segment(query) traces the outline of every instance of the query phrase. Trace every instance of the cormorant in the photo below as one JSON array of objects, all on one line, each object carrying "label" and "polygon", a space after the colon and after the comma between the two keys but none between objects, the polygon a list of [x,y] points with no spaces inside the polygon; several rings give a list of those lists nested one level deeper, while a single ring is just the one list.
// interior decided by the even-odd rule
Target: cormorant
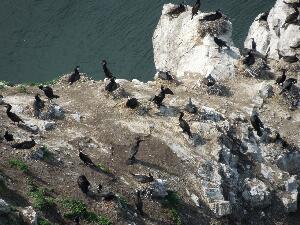
[{"label": "cormorant", "polygon": [[279,59],[280,59],[282,58],[285,62],[294,63],[300,60],[297,58],[297,54],[293,56],[284,56],[280,53],[279,49],[276,49],[278,53]]},{"label": "cormorant", "polygon": [[79,157],[84,163],[85,164],[91,166],[95,166],[95,165],[89,157],[89,156],[85,154],[81,151],[79,151]]},{"label": "cormorant", "polygon": [[59,97],[58,95],[54,95],[53,90],[51,87],[47,86],[43,87],[45,86],[40,85],[39,88],[40,89],[43,91],[47,98],[51,100],[55,98],[59,98]]},{"label": "cormorant", "polygon": [[256,131],[258,136],[262,136],[262,133],[261,128],[264,128],[264,126],[257,114],[257,112],[253,111],[251,117],[250,116],[250,121],[253,127]]},{"label": "cormorant", "polygon": [[102,60],[102,65],[104,73],[107,79],[108,77],[109,79],[113,77],[113,75],[109,69],[108,69],[107,65],[107,61],[106,60]]},{"label": "cormorant", "polygon": [[169,12],[167,14],[173,17],[173,16],[177,16],[186,10],[184,5],[181,3],[181,4],[173,9]]},{"label": "cormorant", "polygon": [[138,182],[145,183],[153,182],[154,180],[153,176],[152,176],[150,172],[149,175],[150,176],[136,174],[130,173]]},{"label": "cormorant", "polygon": [[220,50],[224,47],[227,47],[229,50],[230,48],[227,44],[226,42],[221,39],[220,39],[215,36],[214,38],[214,42],[218,45],[218,49]]},{"label": "cormorant", "polygon": [[257,20],[256,18],[256,22],[258,19],[259,22],[263,21],[267,21],[268,15],[269,15],[269,11],[266,12],[264,12]]},{"label": "cormorant", "polygon": [[251,37],[252,41],[251,46],[253,51],[256,51],[256,43],[253,37],[252,39]]},{"label": "cormorant", "polygon": [[133,109],[136,109],[134,108],[138,107],[139,103],[137,99],[135,98],[128,98],[127,102],[126,103],[126,107]]},{"label": "cormorant", "polygon": [[166,94],[174,95],[174,93],[168,88],[164,88],[164,86],[161,86],[161,90],[159,94],[160,95],[154,96],[155,97],[151,100],[159,107],[161,106]]},{"label": "cormorant", "polygon": [[134,144],[130,150],[129,155],[127,162],[128,165],[132,165],[136,160],[135,156],[136,156],[139,150],[140,144],[143,140],[139,138],[141,137],[137,137],[136,139],[136,143]]},{"label": "cormorant", "polygon": [[139,189],[137,192],[136,190],[135,205],[137,210],[142,217],[144,215],[143,208],[143,203],[141,197],[141,193]]},{"label": "cormorant", "polygon": [[192,14],[191,21],[195,15],[197,15],[200,8],[201,3],[200,0],[197,0],[195,4],[192,9]]},{"label": "cormorant", "polygon": [[70,84],[71,85],[75,82],[79,80],[80,79],[80,75],[79,71],[80,67],[79,66],[75,66],[77,67],[74,69],[74,71],[70,76],[68,80],[68,81]]},{"label": "cormorant", "polygon": [[89,190],[90,183],[87,179],[86,176],[82,175],[78,177],[77,182],[78,185],[81,190],[84,194],[87,194]]},{"label": "cormorant", "polygon": [[242,63],[245,65],[250,66],[254,64],[255,62],[255,57],[253,53],[252,54],[252,49],[248,54],[243,60]]},{"label": "cormorant", "polygon": [[44,101],[42,100],[41,99],[39,94],[36,94],[35,97],[34,104],[33,102],[34,115],[35,117],[39,117],[39,116],[45,105]]},{"label": "cormorant", "polygon": [[29,149],[33,148],[36,144],[34,140],[31,138],[31,141],[24,141],[20,143],[13,144],[12,147],[16,149]]},{"label": "cormorant", "polygon": [[5,140],[9,142],[12,141],[14,141],[14,138],[12,134],[10,134],[7,130],[4,135]]},{"label": "cormorant", "polygon": [[7,107],[6,113],[7,115],[11,120],[12,121],[14,122],[12,123],[17,123],[21,122],[24,123],[24,122],[20,117],[15,114],[16,113],[11,112],[12,106],[10,104],[6,104],[5,107]]},{"label": "cormorant", "polygon": [[198,108],[193,104],[191,98],[189,98],[189,103],[185,106],[185,110],[190,113],[194,114],[197,113]]},{"label": "cormorant", "polygon": [[207,86],[210,87],[214,85],[215,85],[216,81],[212,76],[210,73],[208,76],[203,78],[202,82]]},{"label": "cormorant", "polygon": [[282,90],[279,94],[281,95],[282,93],[290,90],[294,83],[295,84],[297,83],[297,79],[293,78],[289,78],[284,82]]},{"label": "cormorant", "polygon": [[285,27],[286,24],[295,24],[293,23],[297,22],[298,16],[299,16],[299,12],[298,7],[293,7],[295,11],[295,12],[286,17],[286,19],[283,25],[282,24],[282,28]]},{"label": "cormorant", "polygon": [[4,98],[3,95],[0,94],[0,105],[4,103],[3,98]]},{"label": "cormorant", "polygon": [[191,138],[193,137],[191,132],[190,127],[187,122],[183,119],[184,113],[182,112],[180,112],[179,122],[179,126],[182,128],[183,132],[183,133],[187,133],[190,139]]},{"label": "cormorant", "polygon": [[198,20],[200,21],[214,21],[219,19],[222,18],[223,14],[222,13],[219,9],[215,11],[216,12],[208,15],[206,15],[202,18]]},{"label": "cormorant", "polygon": [[158,74],[158,78],[160,78],[162,80],[166,80],[171,81],[169,80],[174,80],[174,79],[170,73],[169,71],[165,72],[160,71]]},{"label": "cormorant", "polygon": [[281,76],[277,78],[275,83],[279,85],[283,85],[283,84],[286,79],[286,69],[282,69],[282,75]]},{"label": "cormorant", "polygon": [[110,82],[106,85],[105,90],[109,92],[111,92],[115,91],[118,87],[118,85],[115,81],[115,79],[117,78],[113,77],[111,79],[110,77]]}]

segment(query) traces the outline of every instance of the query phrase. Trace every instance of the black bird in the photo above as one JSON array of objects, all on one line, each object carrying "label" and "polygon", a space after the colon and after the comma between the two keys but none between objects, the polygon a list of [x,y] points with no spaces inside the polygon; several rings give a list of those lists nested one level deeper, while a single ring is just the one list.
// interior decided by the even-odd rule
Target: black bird
[{"label": "black bird", "polygon": [[140,144],[143,140],[139,138],[141,137],[137,137],[136,139],[136,143],[132,146],[130,150],[129,155],[127,162],[128,165],[132,165],[136,160],[135,156],[136,156],[139,150]]},{"label": "black bird", "polygon": [[118,87],[118,85],[115,81],[115,79],[117,78],[113,77],[111,79],[110,77],[110,82],[106,85],[105,90],[109,92],[111,92],[115,91]]},{"label": "black bird", "polygon": [[280,53],[279,49],[276,49],[278,53],[279,59],[282,59],[286,62],[290,63],[294,63],[300,60],[298,58],[297,55],[297,54],[293,56],[284,56]]},{"label": "black bird", "polygon": [[58,95],[54,95],[53,90],[51,87],[47,86],[43,87],[45,86],[40,85],[39,88],[40,89],[43,91],[47,98],[51,100],[55,98],[59,98],[59,97]]},{"label": "black bird", "polygon": [[36,144],[34,140],[31,138],[31,141],[24,141],[20,143],[13,144],[12,147],[16,149],[29,149],[33,148]]},{"label": "black bird", "polygon": [[89,190],[90,183],[87,179],[86,176],[82,175],[78,177],[77,182],[78,185],[81,190],[84,194],[87,194]]},{"label": "black bird", "polygon": [[195,15],[197,15],[200,8],[201,4],[200,0],[197,0],[195,4],[192,9],[192,14],[191,21]]},{"label": "black bird", "polygon": [[282,28],[286,26],[286,23],[288,27],[289,24],[293,24],[296,23],[299,15],[299,12],[298,7],[293,7],[295,11],[295,12],[286,17],[286,19],[283,25],[282,24]]},{"label": "black bird", "polygon": [[173,17],[173,16],[177,16],[186,10],[184,5],[182,4],[180,4],[180,5],[176,7],[169,12],[167,14]]},{"label": "black bird", "polygon": [[4,96],[0,94],[0,105],[4,103],[3,99],[4,97]]},{"label": "black bird", "polygon": [[185,106],[185,110],[190,113],[194,114],[197,113],[198,109],[192,102],[191,98],[189,98],[189,103]]},{"label": "black bird", "polygon": [[151,173],[149,173],[149,176],[145,175],[142,175],[130,173],[134,178],[136,180],[141,183],[149,183],[154,181],[154,179]]},{"label": "black bird", "polygon": [[160,78],[162,80],[168,80],[169,81],[174,80],[173,76],[171,75],[169,71],[165,72],[160,71],[158,74],[158,78]]},{"label": "black bird", "polygon": [[253,127],[256,131],[258,136],[262,136],[262,133],[261,128],[264,128],[264,126],[260,119],[255,111],[253,111],[251,117],[250,116],[250,121]]},{"label": "black bird", "polygon": [[174,95],[174,93],[168,88],[164,88],[164,86],[161,86],[161,90],[159,94],[160,95],[154,96],[155,97],[151,100],[159,107],[161,106],[166,94]]},{"label": "black bird", "polygon": [[251,46],[253,51],[256,51],[256,46],[257,46],[255,41],[254,38],[251,38],[252,40]]},{"label": "black bird", "polygon": [[223,14],[222,13],[219,9],[215,11],[216,12],[208,15],[206,15],[202,18],[198,20],[200,21],[214,21],[219,19],[222,18]]},{"label": "black bird", "polygon": [[101,197],[104,199],[102,200],[109,201],[116,199],[118,197],[112,192],[101,192],[100,194],[99,192],[99,197]]},{"label": "black bird", "polygon": [[299,8],[300,6],[300,1],[298,0],[298,2],[291,2],[291,3],[283,1],[284,3],[293,8]]},{"label": "black bird", "polygon": [[42,100],[41,99],[39,94],[36,94],[35,97],[34,104],[33,102],[34,115],[35,117],[39,117],[39,116],[41,112],[45,106],[45,102]]},{"label": "black bird", "polygon": [[79,151],[79,157],[84,163],[85,164],[91,166],[95,166],[95,165],[89,157],[89,156],[85,154],[81,151]]},{"label": "black bird", "polygon": [[16,113],[11,112],[12,106],[10,104],[6,104],[5,107],[7,107],[6,113],[7,115],[11,120],[12,121],[14,122],[12,123],[20,123],[20,122],[24,123],[24,122],[20,117],[15,114]]},{"label": "black bird", "polygon": [[191,132],[189,124],[183,119],[184,114],[185,113],[181,112],[179,118],[179,126],[182,128],[183,132],[183,133],[187,133],[190,139],[191,138],[193,137]]},{"label": "black bird", "polygon": [[74,71],[70,76],[68,80],[68,81],[70,84],[71,85],[75,82],[79,80],[80,79],[80,75],[79,71],[80,67],[79,66],[75,66],[77,67],[74,69]]},{"label": "black bird", "polygon": [[269,15],[269,11],[266,12],[264,12],[257,20],[256,18],[256,22],[258,19],[259,22],[263,21],[267,21],[268,15]]},{"label": "black bird", "polygon": [[282,75],[281,76],[277,78],[275,83],[279,85],[283,85],[283,84],[286,79],[286,69],[282,69]]},{"label": "black bird", "polygon": [[143,203],[141,197],[141,193],[139,189],[138,191],[136,191],[135,201],[135,205],[137,210],[142,217],[144,215],[143,208]]},{"label": "black bird", "polygon": [[216,80],[213,78],[211,74],[207,75],[209,76],[203,78],[202,82],[207,86],[210,87],[216,84]]},{"label": "black bird", "polygon": [[290,90],[293,85],[297,83],[297,79],[293,78],[289,78],[284,82],[282,90],[279,94],[281,95],[282,93]]},{"label": "black bird", "polygon": [[229,50],[230,48],[227,44],[226,42],[221,39],[220,39],[215,36],[214,38],[214,42],[218,45],[218,49],[220,50],[224,47],[227,47]]},{"label": "black bird", "polygon": [[108,77],[109,79],[113,77],[113,75],[109,69],[108,69],[107,65],[107,61],[106,60],[102,60],[102,66],[104,73],[107,79]]},{"label": "black bird", "polygon": [[9,142],[12,141],[14,141],[14,138],[12,134],[10,134],[7,130],[4,135],[5,140]]},{"label": "black bird", "polygon": [[133,109],[136,109],[134,108],[138,107],[139,103],[137,99],[135,98],[129,98],[126,103],[126,107]]},{"label": "black bird", "polygon": [[253,53],[252,54],[252,49],[248,54],[243,60],[242,63],[245,65],[250,66],[254,64],[255,62],[255,57]]}]

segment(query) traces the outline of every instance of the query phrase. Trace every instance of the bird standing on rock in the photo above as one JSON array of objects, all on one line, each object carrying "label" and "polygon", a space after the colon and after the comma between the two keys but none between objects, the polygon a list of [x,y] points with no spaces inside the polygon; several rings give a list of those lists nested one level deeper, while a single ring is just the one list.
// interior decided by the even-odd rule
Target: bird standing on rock
[{"label": "bird standing on rock", "polygon": [[177,16],[183,12],[185,11],[185,6],[182,4],[180,4],[180,5],[176,7],[166,14],[169,14],[167,15],[174,17],[172,16]]},{"label": "bird standing on rock", "polygon": [[282,91],[279,93],[280,95],[287,91],[290,91],[291,87],[295,84],[297,83],[297,79],[293,78],[290,78],[286,80],[283,85]]},{"label": "bird standing on rock", "polygon": [[192,102],[191,98],[189,98],[189,103],[186,105],[185,110],[188,112],[193,114],[197,113],[198,108],[197,110],[197,108]]},{"label": "bird standing on rock", "polygon": [[24,141],[20,143],[13,144],[12,147],[16,149],[29,149],[33,148],[36,144],[34,140],[34,139],[31,138],[31,141]]},{"label": "bird standing on rock", "polygon": [[79,157],[84,163],[85,164],[91,166],[95,166],[95,165],[89,157],[89,156],[85,154],[81,151],[79,151]]},{"label": "bird standing on rock", "polygon": [[13,123],[17,123],[19,124],[20,122],[24,123],[24,122],[20,117],[15,114],[16,113],[11,112],[12,106],[10,104],[6,104],[5,107],[7,108],[6,113],[9,118]]},{"label": "bird standing on rock", "polygon": [[189,138],[193,138],[190,128],[190,127],[187,122],[183,119],[184,113],[182,112],[180,112],[179,121],[179,126],[182,128],[183,132],[183,133],[187,133],[189,137]]},{"label": "bird standing on rock", "polygon": [[86,176],[82,175],[78,177],[77,182],[78,185],[81,190],[84,194],[87,194],[89,190],[90,183],[87,179]]},{"label": "bird standing on rock", "polygon": [[163,87],[165,86],[161,86],[161,90],[159,94],[160,95],[154,96],[154,98],[152,100],[157,106],[158,107],[162,106],[162,103],[164,99],[166,94],[174,95],[174,93],[168,88]]},{"label": "bird standing on rock", "polygon": [[252,39],[251,47],[253,51],[256,51],[256,46],[257,46],[255,41],[254,38],[250,38]]},{"label": "bird standing on rock", "polygon": [[33,105],[34,115],[35,117],[39,117],[41,112],[45,106],[45,102],[42,100],[41,99],[39,94],[37,94],[36,93],[35,98]]},{"label": "bird standing on rock", "polygon": [[70,76],[68,80],[68,81],[70,84],[71,85],[75,82],[79,80],[80,79],[80,75],[79,71],[80,67],[79,66],[75,66],[77,67],[74,69],[74,71]]},{"label": "bird standing on rock", "polygon": [[10,134],[7,130],[4,135],[5,140],[8,142],[14,141],[14,138],[12,134]]},{"label": "bird standing on rock", "polygon": [[253,111],[251,117],[250,116],[250,121],[253,127],[256,131],[258,136],[262,136],[262,133],[261,128],[264,128],[264,126],[262,122],[259,117],[258,118],[257,112]]},{"label": "bird standing on rock", "polygon": [[227,44],[227,43],[221,39],[217,38],[219,37],[214,36],[214,42],[217,44],[219,52],[223,47],[227,47],[229,50],[230,48]]},{"label": "bird standing on rock", "polygon": [[201,4],[200,0],[197,0],[195,4],[192,9],[192,14],[191,21],[195,15],[197,15],[200,8]]},{"label": "bird standing on rock", "polygon": [[137,174],[130,173],[134,178],[136,180],[141,183],[146,183],[153,182],[154,180],[154,179],[151,173],[149,173],[149,176]]},{"label": "bird standing on rock", "polygon": [[42,90],[48,99],[51,100],[55,98],[59,98],[59,97],[58,95],[54,95],[53,90],[51,87],[47,86],[43,87],[45,86],[41,85],[40,84],[39,89]]},{"label": "bird standing on rock", "polygon": [[113,75],[109,69],[108,69],[107,65],[107,61],[106,60],[102,60],[102,67],[106,78],[110,78],[109,79],[113,77]]},{"label": "bird standing on rock", "polygon": [[115,81],[115,79],[117,78],[113,77],[111,79],[110,77],[110,82],[106,85],[105,90],[109,92],[111,92],[115,91],[118,87],[118,85]]},{"label": "bird standing on rock", "polygon": [[203,78],[202,82],[207,86],[210,87],[215,85],[216,83],[216,81],[210,73],[207,77]]},{"label": "bird standing on rock", "polygon": [[135,156],[136,156],[139,150],[140,144],[140,143],[144,140],[140,139],[140,137],[137,137],[136,139],[136,143],[134,144],[130,150],[129,155],[127,162],[128,165],[133,165],[133,164],[136,160]]},{"label": "bird standing on rock", "polygon": [[217,9],[219,10],[214,11],[216,12],[208,15],[206,15],[202,18],[198,20],[200,21],[214,21],[219,19],[222,18],[223,14],[222,14],[221,10]]},{"label": "bird standing on rock", "polygon": [[286,69],[282,69],[282,75],[281,76],[277,78],[275,83],[279,85],[283,85],[283,84],[286,79]]},{"label": "bird standing on rock", "polygon": [[133,109],[136,109],[134,108],[138,107],[139,103],[137,99],[135,98],[128,98],[127,102],[126,103],[126,107]]},{"label": "bird standing on rock", "polygon": [[141,193],[139,189],[138,191],[136,191],[135,201],[135,205],[137,210],[142,217],[144,215],[143,208],[143,203],[141,197]]}]

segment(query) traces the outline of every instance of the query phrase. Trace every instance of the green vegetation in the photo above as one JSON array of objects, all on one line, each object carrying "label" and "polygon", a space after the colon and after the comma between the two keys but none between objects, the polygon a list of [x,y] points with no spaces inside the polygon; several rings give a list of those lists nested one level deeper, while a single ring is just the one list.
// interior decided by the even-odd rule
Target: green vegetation
[{"label": "green vegetation", "polygon": [[13,159],[9,161],[10,166],[14,168],[16,168],[20,170],[25,173],[28,173],[29,171],[28,165],[24,162],[21,160],[17,159]]},{"label": "green vegetation", "polygon": [[27,93],[27,89],[25,85],[22,84],[17,86],[17,91],[20,93]]},{"label": "green vegetation", "polygon": [[93,212],[88,211],[87,207],[82,201],[71,199],[65,199],[61,200],[62,207],[68,211],[63,215],[67,218],[72,219],[76,217],[77,216],[79,216],[89,223],[95,223],[99,225],[112,225],[112,223],[108,218],[104,216],[98,215]]},{"label": "green vegetation", "polygon": [[42,211],[46,210],[47,208],[52,206],[56,203],[54,203],[54,198],[50,196],[47,195],[46,189],[40,188],[34,186],[30,186],[29,192],[29,196],[33,198],[33,206],[37,209],[41,210]]},{"label": "green vegetation", "polygon": [[38,218],[38,223],[36,224],[41,225],[54,225],[46,219],[44,218]]},{"label": "green vegetation", "polygon": [[9,83],[5,81],[0,80],[0,90],[5,88],[5,85],[6,87]]},{"label": "green vegetation", "polygon": [[97,165],[97,167],[98,169],[105,173],[109,174],[110,172],[109,166],[108,168],[107,166],[100,163]]},{"label": "green vegetation", "polygon": [[172,191],[168,191],[168,194],[165,199],[163,203],[163,206],[169,209],[169,213],[172,220],[173,220],[174,224],[178,225],[182,225],[182,221],[180,215],[178,211],[180,206],[180,199],[177,193]]},{"label": "green vegetation", "polygon": [[126,198],[123,196],[119,195],[118,198],[119,203],[120,203],[123,208],[127,208],[129,205]]}]

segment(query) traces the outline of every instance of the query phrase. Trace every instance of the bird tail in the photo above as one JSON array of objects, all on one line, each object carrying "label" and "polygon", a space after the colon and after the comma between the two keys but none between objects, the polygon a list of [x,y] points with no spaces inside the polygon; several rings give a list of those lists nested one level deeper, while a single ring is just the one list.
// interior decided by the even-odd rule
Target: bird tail
[{"label": "bird tail", "polygon": [[262,136],[262,132],[260,128],[258,131],[257,129],[257,134],[260,138]]},{"label": "bird tail", "polygon": [[53,95],[53,98],[59,98],[61,96],[55,95]]},{"label": "bird tail", "polygon": [[128,172],[133,176],[135,176],[135,174],[131,172]]}]

